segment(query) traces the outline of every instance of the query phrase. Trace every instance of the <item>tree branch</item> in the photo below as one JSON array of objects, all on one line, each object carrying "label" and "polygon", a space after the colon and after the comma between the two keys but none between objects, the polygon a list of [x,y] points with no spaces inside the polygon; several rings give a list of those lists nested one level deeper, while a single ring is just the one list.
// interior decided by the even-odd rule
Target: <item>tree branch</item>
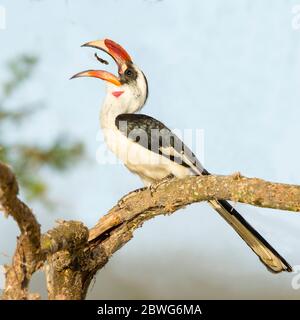
[{"label": "tree branch", "polygon": [[268,182],[257,178],[247,178],[237,174],[226,176],[193,176],[182,179],[173,179],[160,182],[154,186],[132,192],[124,197],[89,231],[81,222],[73,221],[60,221],[58,226],[41,236],[40,227],[30,209],[17,198],[18,186],[14,176],[8,167],[0,163],[0,206],[6,215],[11,215],[17,222],[21,232],[11,266],[7,267],[6,276],[6,287],[3,295],[3,299],[27,299],[36,298],[36,295],[29,295],[27,289],[29,281],[32,275],[41,265],[46,258],[47,260],[45,271],[46,273],[49,299],[84,299],[91,281],[97,272],[109,261],[110,257],[133,237],[133,232],[146,221],[158,215],[171,213],[192,203],[217,199],[246,203],[256,206],[300,212],[300,186]]},{"label": "tree branch", "polygon": [[158,215],[167,214],[171,214],[181,208],[193,203],[217,199],[245,203],[260,207],[287,210],[296,212],[300,212],[300,186],[268,182],[260,179],[243,177],[239,173],[228,176],[193,176],[182,179],[173,179],[150,188],[135,191],[122,198],[117,205],[110,210],[90,231],[89,240],[89,249],[97,259],[93,262],[94,272],[103,267],[114,252],[119,249],[133,237],[133,232],[146,221]]},{"label": "tree branch", "polygon": [[[197,202],[219,199],[250,204],[254,206],[300,212],[300,186],[269,182],[261,179],[243,177],[239,173],[228,176],[193,176],[182,179],[173,179],[160,184],[156,187],[134,191],[121,199],[118,204],[114,207],[104,216],[100,220],[90,231],[89,242],[101,236],[110,229],[132,220],[136,216],[146,212],[151,212],[151,216],[159,214],[164,214],[171,213],[187,205]],[[145,219],[148,220],[149,213]]]},{"label": "tree branch", "polygon": [[47,257],[47,261],[45,270],[46,274],[48,294],[48,298],[51,300],[63,299],[64,300],[84,299],[86,292],[83,288],[85,287],[85,273],[84,267],[86,258],[83,252],[87,244],[88,236],[88,228],[83,225],[83,223],[76,221],[60,221],[57,227],[49,231],[44,235],[42,237],[42,242],[41,246]]},{"label": "tree branch", "polygon": [[22,234],[18,237],[17,246],[12,261],[12,265],[6,267],[6,282],[2,299],[34,299],[38,297],[38,295],[28,293],[28,287],[29,281],[32,275],[41,265],[40,234],[40,226],[37,221],[32,212],[17,196],[18,192],[18,185],[14,175],[9,167],[0,162],[0,208],[6,216],[11,215],[17,223]]}]

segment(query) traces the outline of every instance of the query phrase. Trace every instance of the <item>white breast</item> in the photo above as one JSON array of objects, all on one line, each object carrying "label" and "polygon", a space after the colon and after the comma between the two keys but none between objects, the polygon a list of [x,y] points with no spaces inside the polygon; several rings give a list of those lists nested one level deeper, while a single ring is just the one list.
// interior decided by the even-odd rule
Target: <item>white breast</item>
[{"label": "white breast", "polygon": [[146,185],[148,185],[156,181],[158,181],[171,174],[179,178],[182,178],[191,174],[190,169],[187,168],[179,164],[175,163],[167,158],[149,150],[142,146],[130,140],[125,136],[116,127],[109,129],[104,129],[104,134],[105,140],[109,148],[126,166],[129,170],[138,175],[139,175]]}]

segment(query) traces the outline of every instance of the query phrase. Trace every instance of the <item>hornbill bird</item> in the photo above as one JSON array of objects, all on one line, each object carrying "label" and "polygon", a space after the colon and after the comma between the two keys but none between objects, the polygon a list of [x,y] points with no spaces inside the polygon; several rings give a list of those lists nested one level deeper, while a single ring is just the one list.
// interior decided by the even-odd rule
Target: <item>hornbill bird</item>
[{"label": "hornbill bird", "polygon": [[[209,175],[208,171],[204,168],[190,149],[161,122],[147,115],[135,113],[142,109],[148,97],[148,85],[145,75],[133,62],[129,54],[120,45],[108,39],[86,42],[83,46],[99,49],[110,55],[118,65],[118,76],[103,70],[88,70],[76,74],[71,78],[86,77],[95,77],[106,81],[107,87],[107,93],[102,108],[100,120],[106,142],[109,148],[125,165],[130,171],[138,175],[147,187],[154,183],[171,176],[181,178],[191,175]],[[210,200],[210,204],[232,227],[254,252],[269,271],[277,273],[283,271],[292,271],[291,267],[287,262],[226,200]],[[96,55],[100,62],[107,64],[107,62]]]}]

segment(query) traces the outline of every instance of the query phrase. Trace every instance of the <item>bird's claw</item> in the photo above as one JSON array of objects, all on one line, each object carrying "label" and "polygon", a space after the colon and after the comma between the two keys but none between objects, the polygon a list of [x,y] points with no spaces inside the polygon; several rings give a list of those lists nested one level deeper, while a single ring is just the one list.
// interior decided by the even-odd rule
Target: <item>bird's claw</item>
[{"label": "bird's claw", "polygon": [[146,187],[142,187],[144,188],[140,188],[135,190],[124,196],[119,200],[117,204],[119,207],[123,207],[125,202],[130,198],[136,195],[136,193],[138,193],[147,189]]},{"label": "bird's claw", "polygon": [[162,179],[155,183],[150,185],[149,188],[151,195],[152,196],[155,191],[156,191],[158,187],[171,180],[176,177],[172,174],[170,174],[168,175]]}]

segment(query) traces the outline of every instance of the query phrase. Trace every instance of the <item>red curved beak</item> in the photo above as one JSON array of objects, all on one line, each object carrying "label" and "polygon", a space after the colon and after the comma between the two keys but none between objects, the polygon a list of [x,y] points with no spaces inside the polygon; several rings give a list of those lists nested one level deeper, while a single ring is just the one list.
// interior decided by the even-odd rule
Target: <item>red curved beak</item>
[{"label": "red curved beak", "polygon": [[72,76],[70,79],[72,79],[80,77],[92,77],[101,79],[107,81],[116,85],[117,86],[121,86],[121,83],[118,77],[117,77],[111,73],[103,70],[85,70],[87,71],[80,72]]},{"label": "red curved beak", "polygon": [[[98,40],[89,42],[82,45],[82,47],[91,47],[102,50],[111,56],[118,65],[118,71],[119,75],[123,73],[126,69],[128,64],[133,63],[131,58],[124,48],[123,48],[118,44],[113,41],[108,39]],[[116,85],[117,86],[121,86],[120,78],[116,76],[109,72],[102,70],[89,70],[78,73],[71,77],[71,79],[81,77],[93,77],[101,79],[107,81]]]}]

